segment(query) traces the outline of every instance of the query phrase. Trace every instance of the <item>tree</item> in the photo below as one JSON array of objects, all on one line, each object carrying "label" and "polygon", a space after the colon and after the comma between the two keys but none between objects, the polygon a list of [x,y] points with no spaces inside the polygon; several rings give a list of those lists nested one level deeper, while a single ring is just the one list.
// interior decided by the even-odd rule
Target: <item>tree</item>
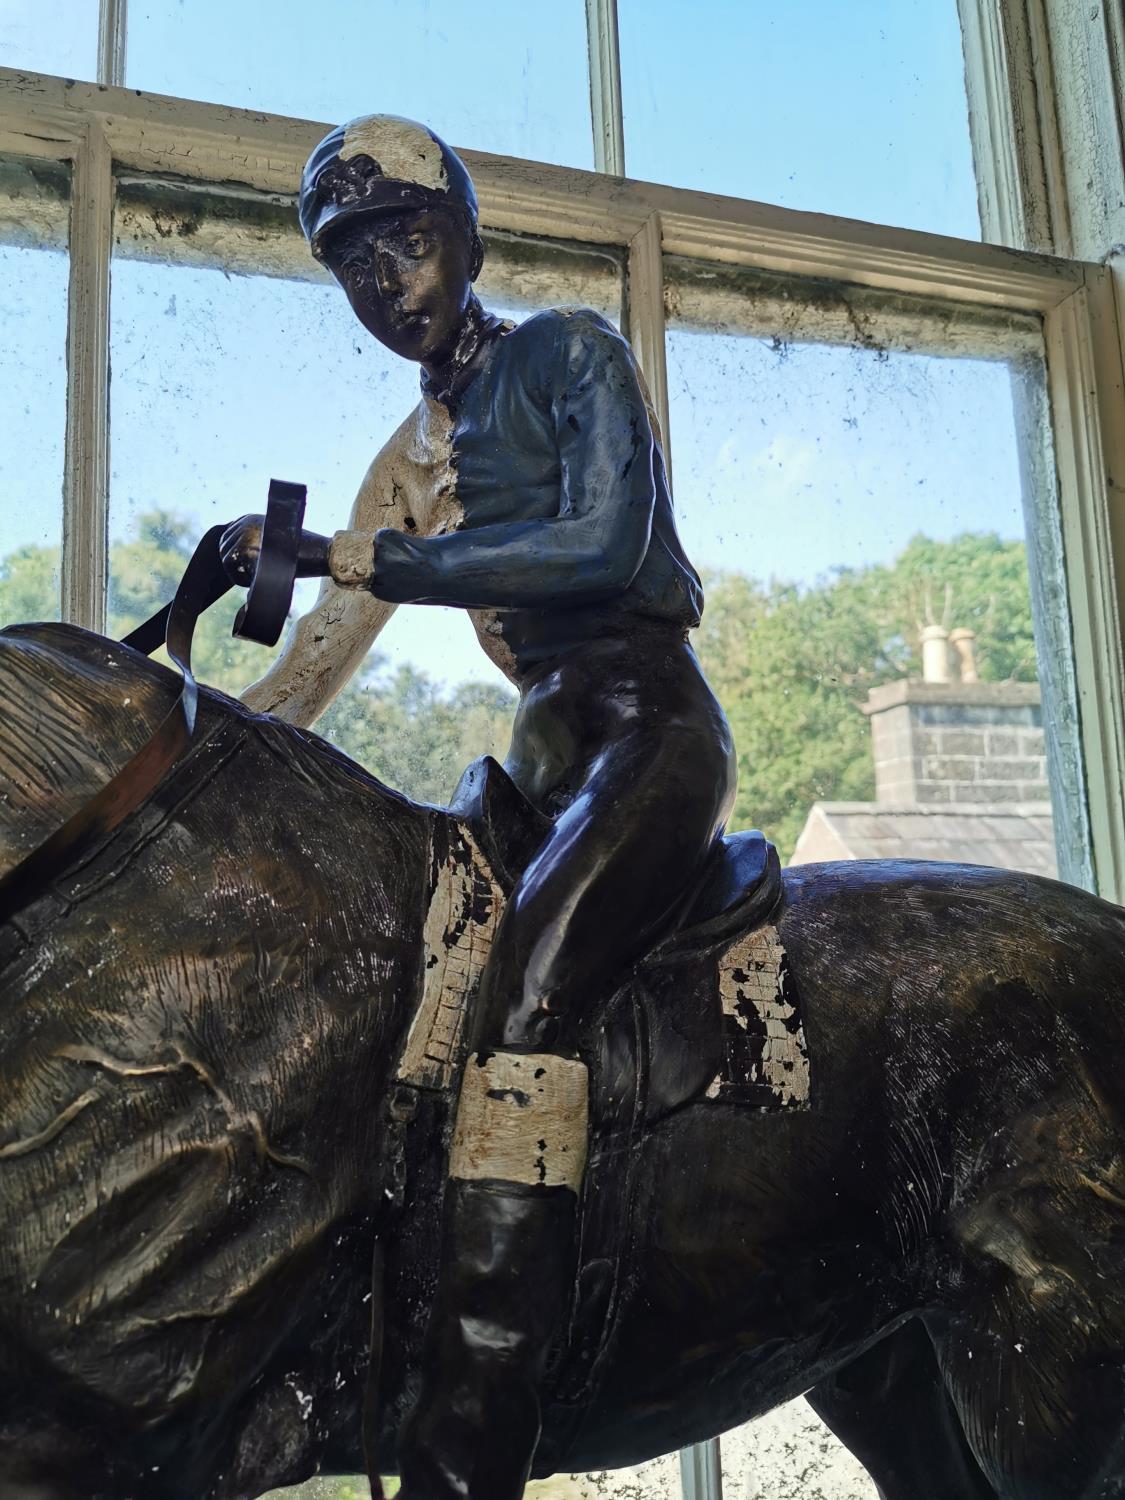
[{"label": "tree", "polygon": [[954,623],[977,631],[981,676],[986,680],[1036,680],[1025,546],[987,534],[964,534],[945,544],[916,536],[893,564],[840,571],[806,590],[776,582],[764,584],[733,572],[710,577],[703,625],[695,634],[696,649],[730,719],[738,753],[739,787],[732,827],[760,826],[777,842],[784,857],[791,852],[813,801],[870,799],[875,793],[868,723],[859,709],[871,686],[899,677],[920,675],[919,627],[925,621],[927,596],[941,608],[947,583],[950,588]]},{"label": "tree", "polygon": [[[1025,547],[989,534],[968,533],[945,543],[916,536],[893,564],[839,571],[811,587],[758,581],[732,571],[709,578],[707,610],[693,642],[732,724],[739,760],[739,790],[732,826],[760,826],[789,854],[813,801],[867,800],[874,791],[868,724],[860,709],[870,686],[921,671],[917,634],[931,603],[940,611],[949,586],[954,623],[976,630],[982,678],[1036,680]],[[383,659],[374,654],[316,728],[392,787],[422,801],[445,802],[465,765],[484,752],[504,756],[516,700],[504,689],[470,681],[449,692],[409,666],[390,674]],[[115,543],[110,550],[111,599],[110,634],[121,635],[171,597],[195,540],[188,521],[156,510],[138,519],[136,540]],[[200,680],[236,694],[264,671],[272,652],[229,635],[242,592],[236,590],[200,621],[194,658]],[[0,562],[0,620],[42,616],[57,598],[58,549],[23,547]]]},{"label": "tree", "polygon": [[[516,695],[492,684],[466,682],[447,692],[421,673],[407,667],[388,675],[385,659],[375,653],[319,722],[316,730],[389,785],[420,801],[447,802],[464,767],[482,753],[505,756]],[[184,518],[158,510],[137,517],[135,539],[111,544],[108,634],[118,639],[151,615],[172,596],[196,542],[196,528]],[[193,647],[193,666],[200,681],[235,696],[265,671],[273,657],[273,650],[231,637],[231,627],[244,593],[236,589],[200,617]],[[0,622],[57,616],[59,550],[28,545],[0,560]],[[162,650],[154,658],[167,662]]]}]

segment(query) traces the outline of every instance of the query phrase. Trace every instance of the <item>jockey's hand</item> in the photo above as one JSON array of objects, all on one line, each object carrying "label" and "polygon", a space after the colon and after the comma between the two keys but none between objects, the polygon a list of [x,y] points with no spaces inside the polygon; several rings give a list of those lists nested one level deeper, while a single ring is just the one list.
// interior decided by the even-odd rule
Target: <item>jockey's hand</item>
[{"label": "jockey's hand", "polygon": [[[233,584],[246,587],[252,582],[260,554],[265,517],[261,515],[247,515],[232,523],[225,529],[220,539],[220,554],[223,567]],[[328,575],[328,538],[307,531],[302,533],[299,545],[296,571],[298,577],[319,577]]]},{"label": "jockey's hand", "polygon": [[220,554],[223,567],[229,579],[236,585],[246,587],[252,582],[259,558],[265,517],[261,515],[246,515],[231,523],[224,531],[220,540]]}]

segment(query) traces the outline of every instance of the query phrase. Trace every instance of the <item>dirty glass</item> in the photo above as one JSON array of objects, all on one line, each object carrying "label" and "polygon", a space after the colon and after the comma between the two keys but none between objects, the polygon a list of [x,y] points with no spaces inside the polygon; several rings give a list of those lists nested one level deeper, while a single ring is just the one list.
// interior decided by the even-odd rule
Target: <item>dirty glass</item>
[{"label": "dirty glass", "polygon": [[0,66],[60,75],[64,77],[93,80],[96,76],[98,27],[98,0],[5,0],[0,9]]},{"label": "dirty glass", "polygon": [[136,88],[334,123],[372,112],[396,114],[427,123],[451,144],[585,168],[593,166],[584,6],[580,0],[555,0],[550,6],[529,6],[518,0],[495,0],[487,6],[468,6],[460,0],[426,0],[406,5],[390,0],[325,0],[313,7],[300,0],[190,0],[131,0],[128,19],[127,83]]},{"label": "dirty glass", "polygon": [[[529,1482],[525,1491],[526,1500],[678,1500],[680,1493],[679,1464],[675,1454],[633,1467],[581,1475],[556,1475],[546,1480]],[[369,1492],[366,1480],[355,1478],[322,1478],[308,1481],[301,1485],[271,1491],[263,1500],[368,1500]],[[392,1500],[398,1491],[398,1479],[384,1479],[384,1489],[388,1500]]]},{"label": "dirty glass", "polygon": [[0,277],[5,288],[0,303],[0,505],[0,625],[25,620],[58,618],[60,611],[60,567],[66,402],[66,342],[69,263],[67,244],[69,172],[62,164],[0,159]]},{"label": "dirty glass", "polygon": [[1031,319],[874,297],[857,288],[793,281],[670,258],[667,273],[671,454],[677,511],[688,552],[707,577],[708,605],[696,646],[730,716],[739,753],[738,826],[762,826],[788,861],[907,855],[1036,870],[1086,884],[1090,875],[1071,662],[1038,323]]},{"label": "dirty glass", "polygon": [[[341,292],[312,261],[289,206],[121,182],[118,198],[112,282],[109,602],[112,628],[120,633],[170,595],[192,545],[209,525],[263,510],[271,476],[308,484],[307,528],[327,534],[345,526],[356,490],[374,454],[418,402],[418,368],[388,354],[356,322]],[[511,687],[482,653],[467,617],[458,609],[402,608],[381,636],[365,668],[317,727],[391,785],[421,799],[446,801],[465,765],[483,752],[505,754],[514,699]],[[479,289],[487,306],[518,319],[545,305],[585,303],[620,321],[622,274],[619,259],[600,251],[491,235]],[[235,693],[262,674],[274,653],[229,637],[235,601],[231,595],[201,625],[198,660],[201,679]],[[316,582],[299,584],[296,608],[303,612],[316,600]]]},{"label": "dirty glass", "polygon": [[626,170],[630,176],[795,208],[965,237],[980,238],[956,0],[858,0],[845,5],[832,0],[703,0],[692,8],[690,25],[675,0],[619,0]]}]

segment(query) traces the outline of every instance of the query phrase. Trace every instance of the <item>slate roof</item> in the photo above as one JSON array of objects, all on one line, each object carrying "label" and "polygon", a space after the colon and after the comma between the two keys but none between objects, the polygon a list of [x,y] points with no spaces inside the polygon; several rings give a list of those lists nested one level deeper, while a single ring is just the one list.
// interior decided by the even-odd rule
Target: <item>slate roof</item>
[{"label": "slate roof", "polygon": [[789,864],[793,865],[843,859],[902,858],[948,861],[995,866],[1056,878],[1057,871],[1050,804],[1046,803],[924,806],[916,803],[900,805],[865,802],[820,802],[813,804]]}]

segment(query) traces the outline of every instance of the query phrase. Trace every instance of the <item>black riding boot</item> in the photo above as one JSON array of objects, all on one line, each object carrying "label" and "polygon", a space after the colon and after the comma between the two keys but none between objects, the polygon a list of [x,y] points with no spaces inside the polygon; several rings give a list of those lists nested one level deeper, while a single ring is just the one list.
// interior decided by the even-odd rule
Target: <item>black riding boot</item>
[{"label": "black riding boot", "polygon": [[520,1500],[540,1433],[539,1386],[550,1347],[564,1316],[574,1277],[577,1196],[569,1187],[454,1178],[448,1183],[440,1276],[424,1349],[422,1391],[399,1437],[401,1500]]}]

